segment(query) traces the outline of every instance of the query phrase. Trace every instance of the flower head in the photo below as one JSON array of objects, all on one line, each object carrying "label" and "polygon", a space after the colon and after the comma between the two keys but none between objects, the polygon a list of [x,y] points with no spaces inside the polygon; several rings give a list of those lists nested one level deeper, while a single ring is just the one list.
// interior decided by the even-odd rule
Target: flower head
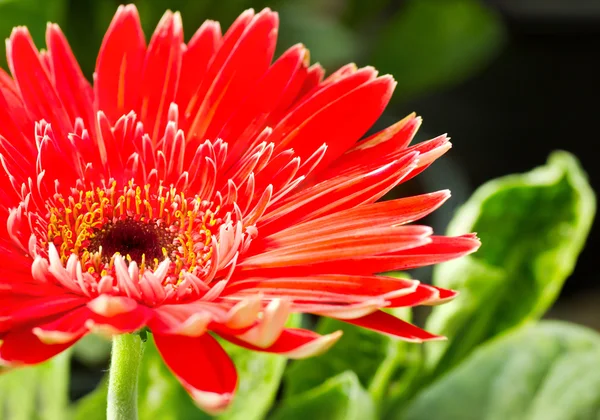
[{"label": "flower head", "polygon": [[340,333],[322,336],[310,331],[284,327],[290,312],[302,312],[328,316],[415,342],[439,338],[383,312],[381,308],[442,303],[456,293],[419,283],[375,274],[447,261],[474,251],[480,245],[473,235],[454,237],[433,236],[430,227],[408,224],[432,212],[450,196],[447,191],[377,203],[387,191],[419,173],[451,147],[445,135],[409,147],[421,120],[413,115],[361,141],[391,98],[395,83],[390,76],[380,76],[370,67],[345,66],[326,78],[319,64],[310,65],[307,48],[297,44],[273,61],[278,22],[277,13],[245,11],[222,36],[218,22],[206,21],[185,45],[180,14],[166,12],[147,46],[135,6],[120,6],[105,36],[96,64],[93,87],[84,77],[59,27],[50,23],[46,35],[47,51],[37,51],[26,28],[15,28],[6,48],[12,77],[0,69],[0,257],[0,359],[6,364],[35,364],[54,356],[91,332],[113,335],[149,328],[167,365],[201,407],[214,412],[227,406],[238,382],[233,364],[210,332],[247,348],[299,358],[322,352],[335,342]]}]

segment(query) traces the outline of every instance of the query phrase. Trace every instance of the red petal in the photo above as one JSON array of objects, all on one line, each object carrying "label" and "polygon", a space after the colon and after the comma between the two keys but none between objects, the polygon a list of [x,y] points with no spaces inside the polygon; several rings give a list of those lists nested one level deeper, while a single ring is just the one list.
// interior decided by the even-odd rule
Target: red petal
[{"label": "red petal", "polygon": [[183,53],[181,73],[177,92],[176,101],[182,113],[186,110],[190,100],[196,89],[203,83],[206,72],[211,61],[222,43],[222,39],[220,26],[218,22],[207,20],[200,27],[192,37]]},{"label": "red petal", "polygon": [[5,300],[0,308],[0,331],[5,331],[21,324],[33,322],[69,311],[85,304],[87,298],[71,295],[57,295],[53,296],[46,296],[39,298],[35,298],[25,297],[18,300],[14,295]]},{"label": "red petal", "polygon": [[293,131],[293,136],[289,136],[282,144],[278,144],[278,148],[293,148],[303,161],[323,143],[328,143],[328,152],[319,165],[322,168],[326,167],[364,135],[378,119],[387,105],[392,95],[395,83],[391,76],[383,76],[364,84],[317,111]]},{"label": "red petal", "polygon": [[135,309],[124,313],[120,313],[112,316],[104,316],[94,313],[90,310],[91,315],[86,325],[91,331],[108,336],[112,336],[116,334],[134,332],[146,326],[152,315],[152,310],[142,305],[138,305]]},{"label": "red petal", "polygon": [[317,218],[346,209],[356,207],[362,204],[374,202],[396,185],[414,169],[419,153],[411,153],[398,160],[386,165],[366,169],[361,173],[353,174],[349,176],[337,176],[302,190],[271,206],[268,213],[264,215],[258,225],[262,235],[268,235],[281,230],[298,222]]},{"label": "red petal", "polygon": [[0,348],[0,361],[12,364],[22,364],[29,365],[43,362],[63,351],[75,343],[79,338],[72,341],[59,344],[45,344],[30,330],[26,330],[12,331],[2,337]]},{"label": "red petal", "polygon": [[243,102],[239,104],[217,137],[226,139],[230,147],[236,145],[228,155],[228,161],[233,162],[246,152],[247,142],[238,140],[255,138],[263,129],[269,116],[281,102],[284,95],[288,95],[291,88],[297,92],[298,87],[293,84],[294,78],[301,70],[308,54],[307,50],[301,45],[297,45],[288,50],[272,65],[261,79],[254,86]]},{"label": "red petal", "polygon": [[135,5],[128,5],[119,7],[108,29],[99,52],[96,68],[94,88],[96,101],[96,109],[103,110],[112,124],[120,117],[135,108],[139,101],[142,78],[140,77],[142,73],[146,47],[138,13]]},{"label": "red petal", "polygon": [[65,136],[72,131],[72,124],[61,100],[58,95],[48,74],[43,67],[36,49],[29,33],[25,27],[14,28],[7,46],[7,54],[10,67],[28,112],[36,120],[45,120],[52,125],[53,131],[59,136]]},{"label": "red petal", "polygon": [[93,133],[94,127],[93,90],[83,74],[76,59],[73,54],[65,37],[57,24],[48,24],[46,35],[46,42],[54,76],[54,82],[57,92],[61,99],[70,118],[74,122],[78,117],[83,119],[84,126]]},{"label": "red petal", "polygon": [[438,340],[443,340],[445,337],[434,335],[413,325],[382,311],[378,311],[357,319],[345,319],[342,321],[355,325],[397,337],[410,342],[418,342]]},{"label": "red petal", "polygon": [[401,226],[397,227],[390,227],[357,229],[346,234],[335,234],[312,238],[312,240],[301,241],[267,251],[261,251],[244,259],[238,265],[242,269],[283,267],[298,266],[308,264],[317,264],[324,261],[344,260],[358,256],[384,254],[398,250],[417,247],[429,242],[430,228],[423,226]]},{"label": "red petal", "polygon": [[237,374],[234,364],[215,339],[208,334],[197,337],[188,337],[172,335],[165,335],[155,334],[154,337],[157,347],[165,362],[194,400],[200,407],[211,414],[215,414],[225,409],[230,403],[237,384]]},{"label": "red petal", "polygon": [[[268,249],[274,247],[311,238],[338,233],[347,234],[357,229],[393,226],[412,222],[425,216],[437,209],[450,197],[450,192],[446,190],[434,193],[363,205],[331,214],[306,222],[296,224],[263,239],[261,245]],[[257,243],[255,239],[254,247]]]},{"label": "red petal", "polygon": [[339,302],[341,303],[359,301],[388,294],[392,292],[410,294],[417,289],[418,282],[411,280],[399,279],[381,276],[322,275],[310,277],[251,278],[230,282],[223,292],[223,296],[237,296],[262,294],[268,297],[270,293],[274,296],[287,297],[294,300]]},{"label": "red petal", "polygon": [[[214,74],[214,79],[196,112],[189,113],[194,116],[188,132],[189,137],[194,137],[198,139],[215,138],[235,108],[246,96],[251,88],[267,69],[272,59],[275,46],[278,22],[278,15],[268,9],[264,9],[254,17],[227,58],[217,72],[213,69],[219,63],[215,60],[211,66],[210,73]],[[224,50],[225,44],[219,52],[218,57]],[[241,67],[244,71],[239,71]]]},{"label": "red petal", "polygon": [[148,47],[143,70],[141,91],[140,118],[144,124],[146,132],[148,132],[155,143],[162,137],[166,123],[170,104],[174,101],[182,63],[183,28],[180,14],[167,11],[157,26]]},{"label": "red petal", "polygon": [[[318,273],[330,273],[360,275],[368,275],[397,270],[407,270],[428,265],[436,264],[459,258],[474,252],[479,248],[480,242],[473,233],[456,237],[430,236],[431,243],[425,245],[386,255],[366,256],[360,256],[350,259],[335,261],[324,261],[317,264],[294,267],[294,276],[307,276]],[[287,268],[261,270],[259,266],[252,270],[252,276],[276,277],[276,276],[289,276],[289,269]]]},{"label": "red petal", "polygon": [[226,339],[237,345],[251,350],[279,354],[294,359],[300,359],[315,356],[328,350],[341,336],[343,332],[339,331],[326,335],[321,335],[309,330],[291,328],[283,329],[281,334],[274,344],[266,348],[257,347],[234,336],[222,336]]},{"label": "red petal", "polygon": [[90,318],[91,313],[87,307],[81,307],[69,312],[62,316],[48,323],[42,324],[32,329],[33,333],[45,344],[62,344],[74,342],[83,336],[87,332],[86,321]]}]

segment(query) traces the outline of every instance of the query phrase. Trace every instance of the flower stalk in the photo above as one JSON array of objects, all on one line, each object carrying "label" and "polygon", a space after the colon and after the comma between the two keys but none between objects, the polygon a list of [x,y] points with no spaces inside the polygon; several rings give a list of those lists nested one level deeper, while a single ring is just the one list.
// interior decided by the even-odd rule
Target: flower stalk
[{"label": "flower stalk", "polygon": [[137,409],[137,394],[139,370],[143,354],[144,344],[139,334],[122,334],[114,337],[113,340],[111,362],[109,374],[109,379],[107,403],[107,420],[135,420],[138,418]]}]

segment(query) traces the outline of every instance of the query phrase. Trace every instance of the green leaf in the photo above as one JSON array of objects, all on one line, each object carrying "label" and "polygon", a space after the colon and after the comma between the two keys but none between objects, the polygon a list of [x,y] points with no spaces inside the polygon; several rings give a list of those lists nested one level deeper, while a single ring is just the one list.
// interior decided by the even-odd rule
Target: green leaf
[{"label": "green leaf", "polygon": [[37,366],[19,368],[0,374],[0,420],[64,420],[67,415],[69,392],[70,352],[66,351],[50,360]]},{"label": "green leaf", "polygon": [[319,386],[308,391],[285,400],[269,419],[274,420],[293,420],[297,419],[324,420],[367,420],[376,419],[374,404],[369,395],[362,387],[358,378],[354,372],[347,371],[326,381]]},{"label": "green leaf", "polygon": [[[21,25],[27,26],[38,48],[44,45],[43,44],[47,21],[62,23],[60,22],[64,22],[66,0],[0,0],[0,38],[4,39],[9,37],[13,27]],[[0,65],[6,69],[5,50],[5,46],[2,42],[0,45]]]},{"label": "green leaf", "polygon": [[428,365],[437,365],[437,374],[455,365],[477,345],[513,327],[542,316],[558,295],[564,282],[572,271],[589,232],[595,211],[595,197],[577,160],[567,152],[554,152],[545,165],[525,174],[513,175],[489,182],[480,188],[458,212],[449,227],[449,235],[473,231],[478,232],[482,242],[480,250],[472,256],[441,265],[434,271],[434,283],[439,286],[457,290],[461,293],[455,302],[435,308],[427,321],[427,329],[450,337],[450,342],[428,343]]},{"label": "green leaf", "polygon": [[349,370],[355,373],[362,386],[369,390],[375,400],[381,400],[393,373],[406,362],[407,347],[411,345],[395,338],[329,318],[322,318],[317,325],[317,332],[321,334],[328,334],[340,330],[344,332],[338,343],[324,354],[306,359],[293,362],[285,374],[285,386],[286,398],[309,390],[321,384],[329,378]]},{"label": "green leaf", "polygon": [[600,335],[589,329],[561,322],[542,322],[535,326],[527,326],[487,344],[476,351],[459,366],[417,396],[404,412],[398,412],[391,419],[406,420],[453,419],[462,420],[503,420],[512,419],[535,420],[573,420],[598,419],[600,415],[600,355]]},{"label": "green leaf", "polygon": [[405,100],[419,94],[460,82],[474,74],[488,63],[497,55],[504,41],[504,29],[501,21],[495,13],[478,0],[409,0],[388,22],[375,46],[371,62],[381,71],[393,74],[398,82],[397,97]]},{"label": "green leaf", "polygon": [[[402,341],[393,337],[355,326],[335,319],[322,317],[317,324],[316,332],[323,334],[329,334],[341,330],[343,334],[338,343],[325,353],[321,355],[302,360],[294,361],[287,370],[285,376],[285,389],[286,397],[304,392],[321,384],[329,378],[349,370],[353,371],[357,376],[362,386],[367,389],[375,402],[381,401],[388,389],[389,384],[393,376],[401,376],[399,371],[405,371],[409,365],[413,365],[419,354],[412,351],[416,346]],[[398,317],[410,321],[411,313],[410,308],[395,308],[389,311]],[[386,275],[402,278],[408,278],[403,272],[391,272]]]},{"label": "green leaf", "polygon": [[[255,420],[262,419],[270,408],[280,384],[287,359],[281,356],[247,350],[219,340],[235,363],[238,374],[238,386],[232,406],[225,412],[215,417],[222,420]],[[149,333],[140,370],[138,397],[139,415],[141,419],[182,420],[190,419],[199,420],[212,418],[197,407],[181,385],[164,363]],[[77,406],[75,412],[75,420],[105,420],[107,386],[103,382],[93,393],[85,397]],[[289,327],[300,324],[300,316],[293,315],[288,322]]]}]

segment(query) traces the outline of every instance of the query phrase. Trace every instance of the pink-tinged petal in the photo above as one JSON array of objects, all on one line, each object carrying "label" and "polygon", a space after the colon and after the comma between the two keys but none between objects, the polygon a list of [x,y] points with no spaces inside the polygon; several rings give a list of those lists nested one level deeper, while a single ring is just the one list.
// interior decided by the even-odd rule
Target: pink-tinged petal
[{"label": "pink-tinged petal", "polygon": [[440,340],[444,340],[445,337],[434,335],[413,325],[382,311],[378,311],[363,317],[355,319],[344,319],[345,322],[382,333],[397,337],[405,341],[414,342],[419,342]]},{"label": "pink-tinged petal", "polygon": [[264,310],[260,322],[256,326],[240,336],[241,339],[258,347],[265,348],[271,346],[277,339],[283,330],[291,311],[291,301],[278,298],[271,301]]},{"label": "pink-tinged petal", "polygon": [[5,363],[11,365],[31,365],[40,363],[49,359],[65,350],[75,343],[79,338],[72,341],[59,344],[45,344],[29,329],[24,330],[15,330],[8,333],[2,337],[0,347],[0,364]]},{"label": "pink-tinged petal", "polygon": [[306,277],[249,278],[231,281],[222,295],[227,296],[248,296],[247,300],[260,294],[266,297],[282,296],[297,301],[340,303],[360,302],[376,297],[383,297],[393,293],[397,297],[414,293],[418,287],[419,281],[409,280],[380,276],[357,276],[326,274]]},{"label": "pink-tinged petal", "polygon": [[110,317],[134,311],[138,306],[137,302],[130,298],[122,296],[114,296],[103,294],[87,303],[88,308],[98,315],[111,318]]},{"label": "pink-tinged petal", "polygon": [[227,328],[236,329],[242,329],[254,325],[256,322],[262,309],[262,299],[261,294],[257,293],[238,302],[228,313],[228,319],[225,325]]},{"label": "pink-tinged petal", "polygon": [[282,332],[277,340],[270,346],[266,348],[257,347],[249,343],[234,336],[223,336],[229,341],[239,346],[247,348],[256,351],[279,354],[292,359],[301,359],[316,356],[325,352],[335,344],[342,335],[342,331],[337,331],[333,333],[325,335],[321,335],[309,330],[290,328],[286,328]]},{"label": "pink-tinged petal", "polygon": [[57,24],[48,24],[46,34],[46,43],[48,47],[48,55],[52,66],[56,90],[63,103],[71,121],[73,122],[78,118],[82,118],[85,126],[88,130],[94,130],[93,90],[83,74],[64,35]]},{"label": "pink-tinged petal", "polygon": [[173,304],[163,305],[155,308],[149,326],[154,333],[167,335],[180,334],[190,336],[198,336],[203,334],[206,330],[207,326],[210,322],[223,323],[229,319],[228,312],[235,303],[227,304],[220,304],[212,302],[194,301],[189,303]]},{"label": "pink-tinged petal", "polygon": [[139,106],[140,118],[153,141],[157,143],[164,132],[170,105],[175,98],[182,62],[183,29],[180,14],[167,11],[159,23],[149,43],[143,70],[141,92],[141,105]]},{"label": "pink-tinged petal", "polygon": [[429,286],[437,291],[437,294],[428,301],[421,303],[424,305],[428,305],[433,306],[449,302],[458,296],[459,292],[453,290],[441,288],[433,286]]},{"label": "pink-tinged petal", "polygon": [[155,318],[151,325],[152,331],[161,334],[180,335],[190,337],[198,337],[206,333],[209,325],[213,319],[213,315],[207,311],[192,313],[186,312],[183,319],[179,316],[175,310],[169,311],[158,307],[154,312]]},{"label": "pink-tinged petal", "polygon": [[219,22],[207,20],[200,27],[192,37],[183,53],[182,65],[176,98],[176,102],[182,111],[186,110],[190,100],[195,91],[204,81],[204,77],[211,61],[218,50],[222,42],[221,28]]},{"label": "pink-tinged petal", "polygon": [[308,239],[270,250],[258,252],[246,258],[237,265],[244,270],[256,268],[277,268],[316,264],[326,261],[344,260],[363,255],[378,255],[421,246],[431,241],[429,237],[432,232],[431,228],[423,226],[398,226],[400,227],[367,228],[350,232],[346,235],[342,233]]},{"label": "pink-tinged petal", "polygon": [[438,192],[359,206],[295,225],[275,233],[259,241],[263,242],[268,249],[274,244],[288,243],[292,241],[299,241],[307,238],[335,233],[343,233],[366,227],[395,226],[416,221],[429,214],[438,208],[451,196],[448,190]]},{"label": "pink-tinged petal", "polygon": [[216,414],[227,408],[231,401],[237,384],[237,374],[234,364],[215,339],[208,334],[197,337],[190,337],[171,335],[154,334],[156,345],[166,364],[179,380],[199,407],[211,414]]},{"label": "pink-tinged petal", "polygon": [[430,301],[436,300],[439,295],[439,293],[437,289],[429,285],[423,284],[419,284],[417,288],[411,293],[403,296],[395,297],[389,300],[389,307],[411,307],[424,304]]},{"label": "pink-tinged petal", "polygon": [[86,322],[86,327],[91,331],[107,337],[111,337],[118,334],[135,332],[147,325],[152,316],[152,310],[142,305],[139,305],[132,311],[113,315],[109,317],[99,315],[91,311],[91,316]]},{"label": "pink-tinged petal", "polygon": [[146,49],[145,41],[137,9],[133,4],[119,7],[108,29],[100,49],[96,65],[94,89],[96,101],[96,109],[102,110],[113,124],[118,118],[132,110],[135,110],[139,102],[142,79],[141,77]]},{"label": "pink-tinged petal", "polygon": [[388,306],[389,304],[384,297],[375,297],[358,303],[346,304],[331,304],[309,303],[294,303],[293,310],[299,312],[308,313],[340,319],[353,319],[362,317],[370,314]]},{"label": "pink-tinged petal", "polygon": [[262,217],[258,225],[262,235],[269,235],[274,233],[301,221],[306,221],[375,201],[380,198],[395,186],[416,167],[418,160],[418,153],[411,153],[392,163],[356,174],[352,176],[337,176],[302,190],[292,195],[270,207],[269,212]]},{"label": "pink-tinged petal", "polygon": [[[294,267],[294,276],[307,276],[319,273],[331,273],[359,275],[369,275],[398,270],[407,270],[429,265],[441,263],[468,255],[476,251],[481,244],[474,233],[455,237],[430,236],[431,243],[386,255],[373,255],[357,256],[351,259],[335,261],[323,261],[316,264]],[[285,267],[276,269],[255,267],[252,271],[252,276],[262,276],[267,277],[290,276],[289,268]]]},{"label": "pink-tinged petal", "polygon": [[380,156],[390,154],[406,148],[410,144],[422,122],[421,118],[417,117],[415,113],[411,114],[389,127],[361,141],[346,152],[340,160],[351,160],[351,157],[358,156],[359,152],[363,154],[371,150],[376,147]]},{"label": "pink-tinged petal", "polygon": [[[380,166],[402,158],[413,153],[419,153],[419,158],[417,163],[411,171],[401,182],[405,182],[414,177],[424,170],[438,158],[448,151],[451,147],[448,136],[442,135],[430,140],[422,142],[410,147],[401,149],[388,149],[386,142],[380,143],[372,147],[365,150],[359,149],[345,155],[337,160],[324,171],[311,179],[310,184],[315,184],[328,179],[331,177],[343,175],[348,176],[359,176],[367,170],[371,169],[376,165]],[[412,125],[416,124],[416,119],[412,124],[408,124],[407,130],[410,130]]]},{"label": "pink-tinged petal", "polygon": [[36,120],[44,120],[51,124],[54,131],[57,135],[66,137],[72,129],[72,125],[63,103],[56,91],[49,75],[43,67],[36,48],[27,29],[22,26],[14,29],[7,44],[7,55],[10,67],[20,92],[26,108],[31,117]]},{"label": "pink-tinged petal", "polygon": [[48,345],[70,343],[76,341],[84,335],[87,331],[86,322],[89,318],[91,314],[89,308],[82,307],[69,312],[55,320],[35,327],[32,331],[43,343]]}]

